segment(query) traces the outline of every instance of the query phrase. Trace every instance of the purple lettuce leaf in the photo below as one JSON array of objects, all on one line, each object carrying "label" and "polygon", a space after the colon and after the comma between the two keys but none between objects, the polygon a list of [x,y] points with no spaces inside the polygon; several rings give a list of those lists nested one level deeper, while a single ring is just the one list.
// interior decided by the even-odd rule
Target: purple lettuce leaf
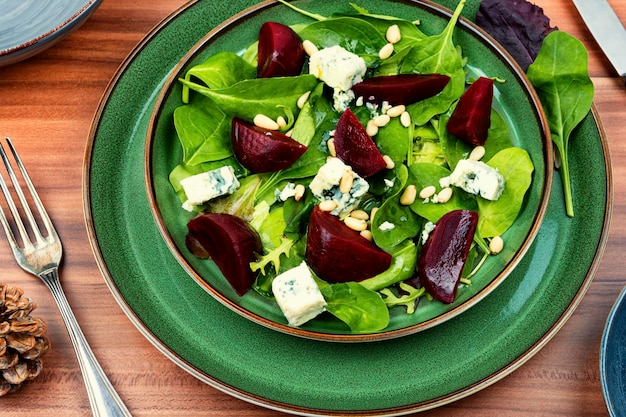
[{"label": "purple lettuce leaf", "polygon": [[525,72],[538,54],[544,39],[551,32],[559,28],[550,26],[550,19],[544,15],[543,9],[525,0],[482,0],[476,15],[476,23],[500,43],[509,52]]}]

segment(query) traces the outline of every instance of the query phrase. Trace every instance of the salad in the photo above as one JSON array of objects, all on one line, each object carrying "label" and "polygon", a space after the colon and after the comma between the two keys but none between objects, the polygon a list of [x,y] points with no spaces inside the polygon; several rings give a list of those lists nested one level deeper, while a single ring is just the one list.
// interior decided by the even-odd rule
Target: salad
[{"label": "salad", "polygon": [[346,324],[351,333],[373,333],[387,328],[392,307],[413,315],[421,298],[450,304],[490,255],[496,257],[506,243],[501,237],[515,222],[531,184],[534,167],[526,150],[512,146],[506,120],[492,107],[493,87],[497,76],[468,78],[462,51],[452,42],[454,28],[466,0],[461,0],[443,33],[426,36],[415,23],[391,16],[374,15],[352,4],[356,12],[326,17],[295,9],[313,19],[312,23],[289,27],[277,21],[263,24],[258,41],[242,53],[221,52],[190,68],[182,79],[184,104],[174,111],[174,123],[183,151],[183,161],[170,173],[170,182],[180,197],[182,209],[192,213],[186,242],[194,255],[214,260],[237,294],[254,291],[276,302],[290,325],[297,327],[328,313]]}]

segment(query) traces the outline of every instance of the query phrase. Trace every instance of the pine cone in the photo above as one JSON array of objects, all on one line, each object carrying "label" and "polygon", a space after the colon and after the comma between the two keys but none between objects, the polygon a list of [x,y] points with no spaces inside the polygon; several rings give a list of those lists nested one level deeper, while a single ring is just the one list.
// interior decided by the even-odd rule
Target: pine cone
[{"label": "pine cone", "polygon": [[42,318],[29,316],[31,312],[36,308],[36,304],[29,298],[23,296],[23,290],[0,283],[0,397],[16,390],[26,381],[34,379],[42,371],[42,364],[40,357],[49,350],[50,344],[46,335],[47,327],[46,323]]}]

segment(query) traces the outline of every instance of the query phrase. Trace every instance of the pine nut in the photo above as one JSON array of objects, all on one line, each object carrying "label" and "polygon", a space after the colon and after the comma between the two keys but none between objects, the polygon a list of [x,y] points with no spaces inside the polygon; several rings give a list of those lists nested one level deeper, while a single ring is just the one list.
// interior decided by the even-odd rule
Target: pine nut
[{"label": "pine nut", "polygon": [[328,212],[335,210],[338,206],[337,202],[333,200],[323,200],[325,201],[320,202],[319,207],[320,210]]},{"label": "pine nut", "polygon": [[302,43],[303,48],[305,52],[308,56],[310,56],[317,52],[318,52],[318,47],[309,40],[304,40]]},{"label": "pine nut", "polygon": [[432,197],[436,192],[436,187],[434,186],[427,186],[420,191],[419,196],[420,199],[426,199]]},{"label": "pine nut", "polygon": [[373,120],[374,124],[378,127],[383,127],[387,125],[390,121],[390,116],[389,116],[386,114],[381,114],[383,115],[376,116]]},{"label": "pine nut", "polygon": [[298,98],[297,105],[299,109],[301,109],[303,108],[311,93],[311,91],[307,91]]},{"label": "pine nut", "polygon": [[386,38],[389,43],[394,44],[400,41],[401,39],[401,34],[399,26],[394,24],[389,27],[386,32]]},{"label": "pine nut", "polygon": [[279,116],[276,121],[279,127],[282,128],[286,127],[287,125],[287,123],[283,116]]},{"label": "pine nut", "polygon": [[472,160],[477,161],[481,160],[484,156],[486,151],[484,147],[479,145],[479,146],[474,147],[470,153],[468,159]]},{"label": "pine nut", "polygon": [[369,220],[369,216],[368,213],[363,210],[354,210],[350,213],[350,217],[353,217],[360,220]]},{"label": "pine nut", "polygon": [[303,196],[304,196],[305,190],[305,186],[301,184],[297,184],[294,191],[294,197],[296,201],[300,201]]},{"label": "pine nut", "polygon": [[391,157],[387,155],[383,155],[383,160],[385,161],[387,170],[388,169],[392,169],[395,167],[395,163]]},{"label": "pine nut", "polygon": [[364,100],[363,96],[359,96],[356,100],[355,105],[358,107],[360,107],[364,105]]},{"label": "pine nut", "polygon": [[328,149],[331,156],[336,157],[336,149],[334,144],[334,140],[335,139],[332,138],[328,139],[327,144]]},{"label": "pine nut", "polygon": [[400,204],[403,205],[407,206],[413,204],[413,203],[416,199],[417,195],[417,191],[415,185],[411,185],[413,184],[407,186],[402,195],[400,198]]},{"label": "pine nut", "polygon": [[376,136],[376,135],[378,132],[378,126],[373,122],[375,121],[371,120],[367,122],[366,130],[367,134],[371,137]]},{"label": "pine nut", "polygon": [[386,113],[388,116],[392,118],[401,116],[401,114],[405,112],[406,108],[404,105],[398,105],[388,109]]},{"label": "pine nut", "polygon": [[392,43],[388,43],[380,49],[379,54],[379,58],[382,60],[388,59],[393,53],[394,51],[394,46]]},{"label": "pine nut", "polygon": [[361,236],[370,241],[374,240],[373,239],[373,235],[371,231],[366,229],[366,230],[361,231],[360,234]]},{"label": "pine nut", "polygon": [[349,216],[344,219],[344,222],[350,229],[361,232],[367,229],[367,222],[363,220],[357,219]]},{"label": "pine nut", "polygon": [[406,111],[404,111],[400,116],[400,120],[402,125],[406,128],[408,128],[411,124],[411,118],[410,114]]},{"label": "pine nut", "polygon": [[377,211],[378,211],[378,207],[373,207],[370,212],[370,222],[373,222],[374,217]]},{"label": "pine nut", "polygon": [[437,195],[437,202],[440,203],[445,203],[449,201],[452,196],[453,191],[451,187],[446,187],[441,190]]},{"label": "pine nut", "polygon": [[491,253],[495,255],[496,254],[500,253],[503,249],[504,245],[504,243],[503,239],[499,236],[496,236],[491,239],[489,246]]},{"label": "pine nut", "polygon": [[253,123],[258,127],[259,127],[270,130],[278,130],[280,127],[277,122],[273,120],[267,116],[263,114],[258,114],[253,118]]},{"label": "pine nut", "polygon": [[350,170],[346,170],[343,174],[341,178],[339,188],[341,192],[345,194],[350,192],[352,188],[354,180],[354,175],[352,171]]}]

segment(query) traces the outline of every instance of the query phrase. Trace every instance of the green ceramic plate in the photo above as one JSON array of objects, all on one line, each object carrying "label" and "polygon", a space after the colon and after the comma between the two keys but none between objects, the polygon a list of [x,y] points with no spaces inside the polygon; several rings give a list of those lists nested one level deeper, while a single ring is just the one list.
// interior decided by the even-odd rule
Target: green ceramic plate
[{"label": "green ceramic plate", "polygon": [[[474,76],[485,75],[508,80],[504,83],[495,83],[494,106],[507,121],[513,145],[528,150],[535,167],[532,184],[522,210],[513,226],[503,235],[506,245],[505,250],[497,256],[490,256],[473,278],[471,287],[461,285],[454,303],[446,304],[435,301],[422,300],[415,314],[407,315],[405,306],[390,309],[390,323],[385,329],[374,334],[351,334],[349,328],[331,315],[323,315],[296,329],[290,327],[276,303],[254,291],[249,291],[242,297],[238,296],[212,262],[195,258],[185,246],[186,225],[195,215],[182,209],[180,200],[167,180],[171,171],[182,162],[182,151],[173,123],[173,111],[183,104],[181,98],[182,87],[178,79],[183,78],[188,69],[220,51],[242,51],[256,41],[261,24],[266,21],[276,21],[288,24],[313,22],[313,20],[293,11],[284,5],[270,6],[266,4],[228,21],[199,42],[172,72],[158,98],[148,132],[146,147],[146,169],[147,187],[157,223],[174,255],[195,280],[220,302],[242,315],[258,323],[287,333],[320,340],[347,341],[367,341],[388,339],[414,333],[437,325],[463,312],[484,298],[508,276],[530,246],[538,230],[546,210],[552,182],[551,143],[546,133],[548,129],[539,101],[520,68],[497,50],[474,28],[464,21],[455,28],[455,42],[469,59],[466,66]],[[420,6],[416,3],[401,4],[384,0],[363,0],[358,3],[376,14],[388,13],[397,16],[410,16],[409,20],[420,20],[420,29],[427,34],[439,34],[449,20],[447,15],[428,6]],[[335,12],[355,12],[345,1],[325,4],[294,2],[309,11],[325,15]]]},{"label": "green ceramic plate", "polygon": [[[236,12],[252,6],[254,1],[232,0],[225,2],[200,1],[189,3],[157,27],[130,55],[112,81],[95,117],[86,154],[84,186],[86,220],[95,255],[106,281],[124,311],[145,337],[177,365],[201,380],[238,398],[282,411],[306,415],[399,415],[439,406],[471,394],[505,377],[534,355],[561,328],[579,304],[594,275],[606,242],[612,197],[612,181],[606,141],[594,111],[575,132],[570,144],[576,217],[570,219],[565,216],[560,179],[555,177],[546,215],[533,245],[509,277],[481,302],[459,316],[433,328],[400,338],[363,344],[323,342],[290,336],[261,326],[224,307],[195,282],[173,257],[152,217],[144,183],[144,146],[150,115],[162,87],[175,66],[202,37]],[[463,14],[474,17],[479,1],[470,0]],[[407,7],[411,2],[390,3],[384,12],[393,14],[396,7]],[[442,0],[443,7],[455,8],[455,1]],[[315,0],[315,4],[326,5],[332,2]]]}]

